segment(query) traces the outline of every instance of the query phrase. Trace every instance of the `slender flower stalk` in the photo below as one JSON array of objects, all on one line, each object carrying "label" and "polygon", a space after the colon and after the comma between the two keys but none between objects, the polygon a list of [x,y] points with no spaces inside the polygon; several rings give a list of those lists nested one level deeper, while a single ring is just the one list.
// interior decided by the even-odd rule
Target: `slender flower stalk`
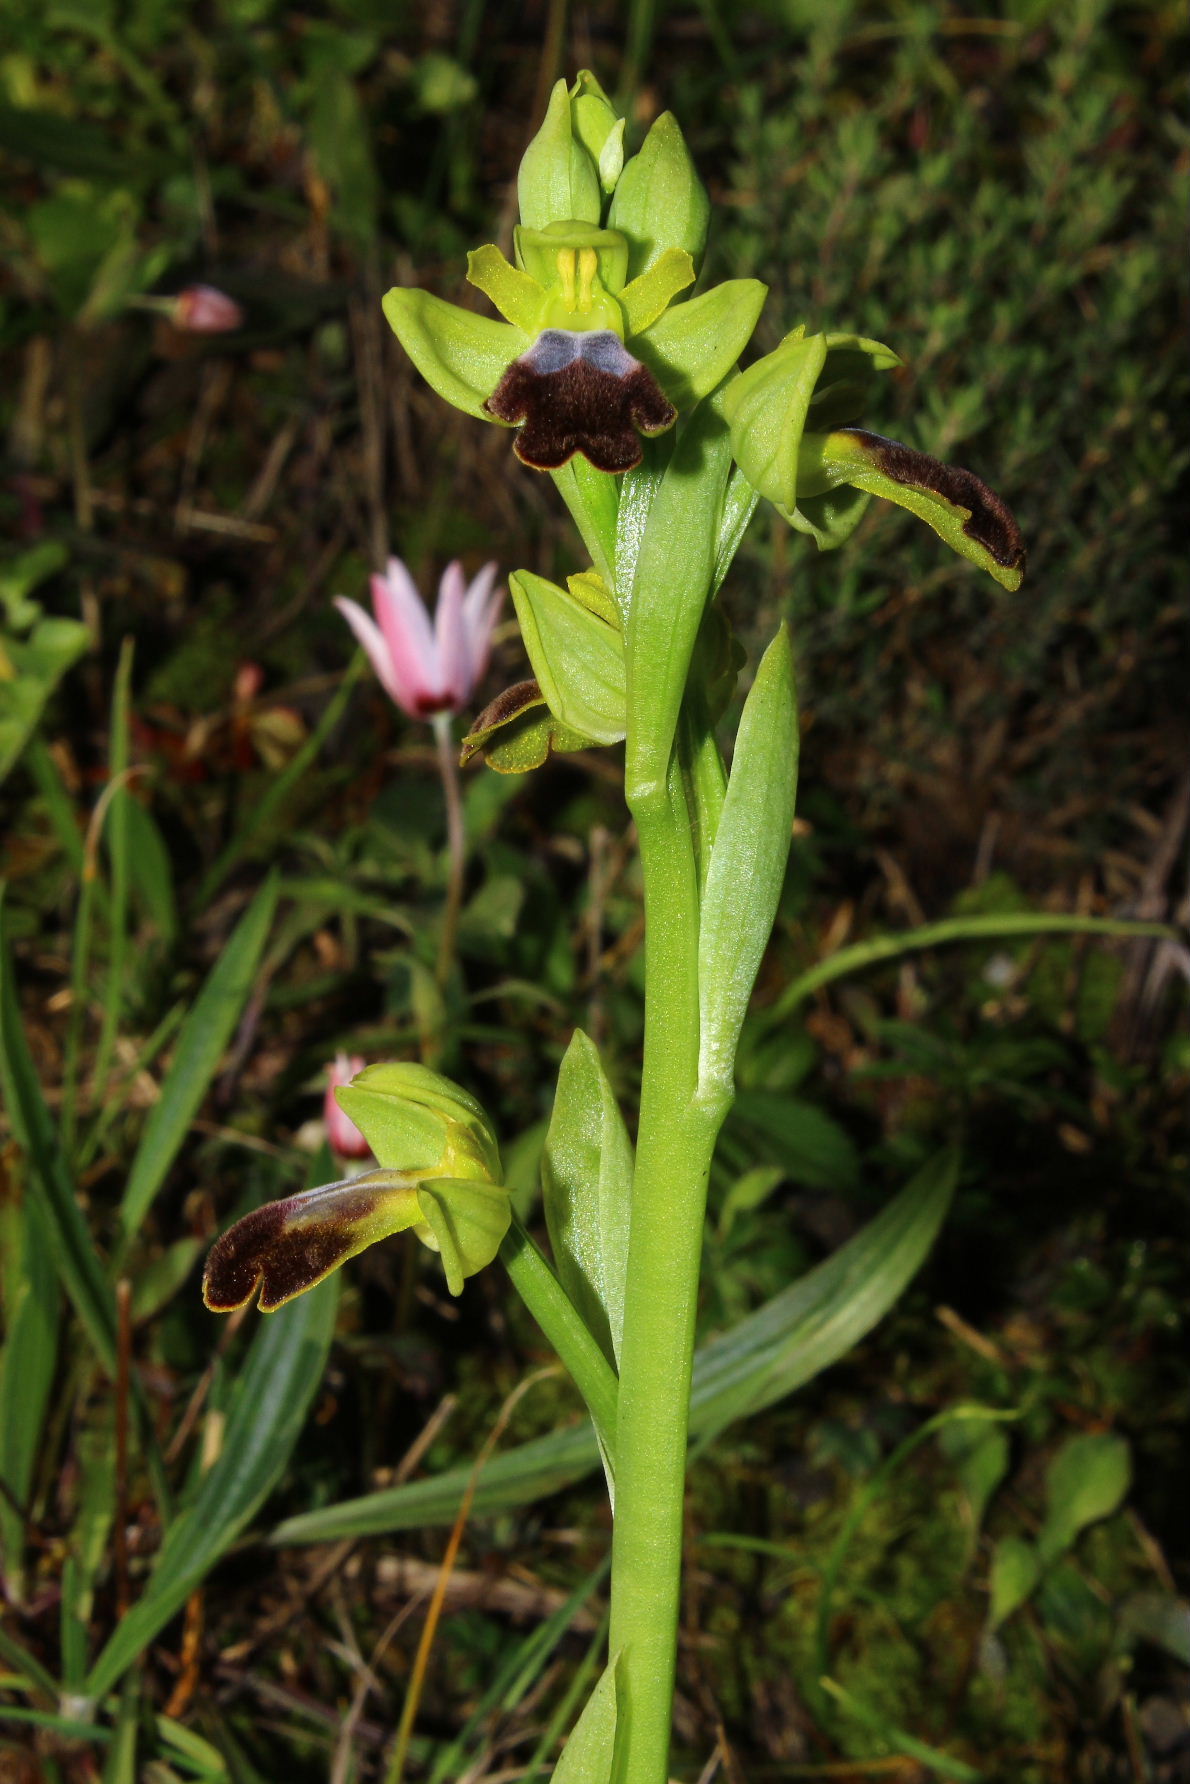
[{"label": "slender flower stalk", "polygon": [[374,575],[371,580],[375,620],[355,602],[340,597],[335,601],[365,650],[386,693],[412,718],[432,721],[447,822],[448,871],[446,900],[438,945],[436,979],[440,988],[447,984],[454,960],[466,865],[466,840],[452,718],[468,703],[488,664],[492,632],[503,603],[504,589],[495,587],[497,565],[490,562],[467,584],[458,560],[448,566],[441,579],[436,613],[433,622],[403,561],[391,557],[384,576]]}]

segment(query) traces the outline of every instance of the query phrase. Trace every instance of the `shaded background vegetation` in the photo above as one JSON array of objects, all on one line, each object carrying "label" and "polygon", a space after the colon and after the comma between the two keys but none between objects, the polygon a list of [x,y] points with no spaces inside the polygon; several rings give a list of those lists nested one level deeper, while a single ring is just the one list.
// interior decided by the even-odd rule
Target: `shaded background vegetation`
[{"label": "shaded background vegetation", "polygon": [[[728,1433],[693,1468],[676,1771],[694,1779],[717,1741],[728,1778],[819,1776],[933,1774],[893,1726],[1005,1780],[1170,1780],[1190,1775],[1173,1593],[1184,1588],[1185,1045],[1176,947],[1052,941],[933,951],[842,981],[778,1022],[771,1014],[794,975],[840,944],[957,912],[1040,909],[1175,918],[1190,800],[1184,760],[1185,306],[1180,254],[1188,152],[1173,81],[1186,49],[1180,8],[1036,0],[969,13],[952,4],[521,8],[141,0],[85,8],[12,4],[0,75],[4,193],[5,661],[49,703],[3,704],[6,900],[32,1050],[50,1105],[57,1108],[77,1010],[87,1213],[101,1249],[182,1009],[270,867],[281,872],[281,910],[247,1014],[133,1254],[146,1294],[134,1349],[164,1439],[173,1433],[218,1341],[195,1287],[201,1250],[231,1215],[300,1183],[323,1066],[336,1047],[406,1057],[441,1019],[431,968],[446,867],[430,740],[361,679],[325,722],[351,653],[332,603],[395,549],[429,590],[448,557],[563,573],[578,565],[551,485],[513,465],[506,436],[444,409],[403,359],[377,308],[389,283],[421,283],[461,302],[464,250],[512,229],[515,167],[553,76],[586,64],[626,103],[636,135],[665,106],[678,113],[715,205],[707,278],[756,274],[773,287],[758,349],[798,321],[887,339],[906,359],[868,424],[984,474],[1011,502],[1031,547],[1027,582],[1008,598],[879,502],[839,554],[758,519],[726,597],[749,650],[791,615],[805,711],[800,832],[742,1063],[746,1106],[728,1130],[707,1234],[706,1331],[724,1328],[852,1232],[944,1138],[964,1135],[963,1187],[935,1256],[899,1309],[856,1354],[776,1411]],[[444,1060],[493,1107],[528,1208],[556,1061],[576,1021],[598,1034],[628,1104],[640,1053],[639,904],[612,753],[557,762],[527,781],[467,780],[473,859]],[[365,1697],[362,1667],[444,1546],[434,1530],[332,1550],[245,1546],[147,1656],[144,1700],[205,1733],[232,1778],[376,1777],[408,1680],[420,1605],[382,1647]],[[472,1458],[541,1344],[494,1270],[447,1306],[430,1259],[394,1244],[350,1268],[330,1368],[286,1478],[258,1527],[387,1481],[438,1412],[420,1469]],[[591,1636],[558,1638],[520,1702],[510,1691],[453,1747],[502,1658],[587,1576],[608,1542],[596,1484],[471,1528],[423,1698],[415,1762],[496,1775],[526,1763]],[[81,837],[109,778],[111,686],[130,638],[134,946],[122,970],[120,1039],[96,1082],[107,932],[98,912],[93,979],[71,983]],[[1073,1436],[1111,1432],[1128,1440],[1133,1486],[992,1638],[986,1630],[990,1545],[1037,1532],[1048,1470]],[[78,1360],[31,1490],[31,1591],[4,1616],[54,1672],[60,1572],[87,1440],[107,1393]],[[829,1630],[832,1669],[877,1723],[814,1697],[821,1560],[880,1468],[927,1418],[970,1399],[1017,1412],[989,1487],[955,1444],[927,1442],[888,1473],[843,1559]],[[243,329],[203,341],[126,302],[203,279],[244,305]],[[18,1777],[97,1777],[103,1749],[17,1729],[0,1759]],[[534,1389],[512,1415],[515,1435],[575,1416],[559,1382]],[[48,617],[82,619],[88,645],[56,689]],[[524,672],[511,625],[492,666],[491,691]],[[102,1636],[117,1613],[111,1569],[98,1570],[93,1621]]]}]

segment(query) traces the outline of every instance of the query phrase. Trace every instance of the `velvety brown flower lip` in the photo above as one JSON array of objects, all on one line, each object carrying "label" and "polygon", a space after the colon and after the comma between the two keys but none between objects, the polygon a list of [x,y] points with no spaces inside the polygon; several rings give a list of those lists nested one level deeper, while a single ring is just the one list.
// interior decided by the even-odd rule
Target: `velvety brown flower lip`
[{"label": "velvety brown flower lip", "polygon": [[676,412],[650,371],[630,355],[612,331],[581,333],[549,328],[505,373],[484,408],[498,420],[521,425],[513,447],[521,461],[541,470],[559,468],[579,451],[599,470],[618,474],[634,467],[643,457],[639,434],[652,435],[666,430],[676,418]]},{"label": "velvety brown flower lip", "polygon": [[353,1198],[353,1220],[346,1221],[329,1212],[326,1219],[294,1218],[295,1197],[265,1205],[240,1220],[218,1239],[209,1254],[203,1279],[203,1298],[210,1311],[230,1312],[246,1304],[260,1287],[259,1309],[268,1313],[317,1283],[356,1249],[358,1224],[378,1199],[361,1190]]},{"label": "velvety brown flower lip", "polygon": [[996,563],[1008,569],[1024,569],[1026,557],[1025,542],[1012,512],[1002,499],[975,474],[963,468],[944,464],[930,456],[873,433],[852,427],[839,430],[863,443],[878,468],[899,483],[931,490],[956,506],[969,510],[969,518],[963,525],[962,532],[988,551]]},{"label": "velvety brown flower lip", "polygon": [[541,702],[542,697],[540,686],[536,679],[527,679],[513,685],[496,696],[476,718],[470,728],[472,734],[487,730],[505,722],[530,706]]}]

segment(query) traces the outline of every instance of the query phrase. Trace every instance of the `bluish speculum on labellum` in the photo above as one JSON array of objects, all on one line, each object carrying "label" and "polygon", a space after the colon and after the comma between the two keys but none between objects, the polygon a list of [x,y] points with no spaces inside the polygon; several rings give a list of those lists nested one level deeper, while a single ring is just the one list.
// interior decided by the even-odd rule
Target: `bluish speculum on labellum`
[{"label": "bluish speculum on labellum", "polygon": [[514,445],[518,458],[538,469],[558,469],[579,451],[600,471],[622,473],[640,462],[642,451],[639,435],[655,435],[672,425],[677,413],[650,371],[627,351],[617,334],[608,328],[589,333],[548,327],[527,352],[511,364],[484,407],[498,420],[521,425]]}]

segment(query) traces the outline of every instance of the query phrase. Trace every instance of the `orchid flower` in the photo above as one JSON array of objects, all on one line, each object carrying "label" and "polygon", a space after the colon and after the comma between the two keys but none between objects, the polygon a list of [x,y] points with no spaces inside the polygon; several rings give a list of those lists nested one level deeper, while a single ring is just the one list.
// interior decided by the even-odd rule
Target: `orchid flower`
[{"label": "orchid flower", "polygon": [[459,561],[450,563],[441,579],[434,623],[404,563],[396,557],[389,559],[386,575],[371,577],[375,621],[354,601],[339,597],[336,602],[368,656],[385,691],[411,718],[424,719],[457,712],[467,704],[488,663],[492,631],[503,601],[503,589],[493,589],[498,565],[489,563],[466,585]]}]

